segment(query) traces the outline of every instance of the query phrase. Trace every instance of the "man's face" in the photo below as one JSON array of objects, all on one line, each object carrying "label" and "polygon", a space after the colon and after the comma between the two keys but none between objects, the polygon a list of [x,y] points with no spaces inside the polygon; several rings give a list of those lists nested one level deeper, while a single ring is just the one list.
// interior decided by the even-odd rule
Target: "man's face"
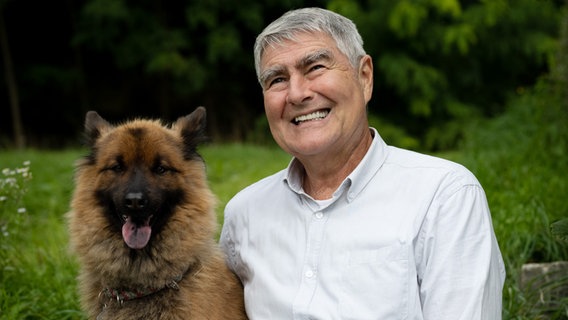
[{"label": "man's face", "polygon": [[261,58],[260,71],[260,80],[263,90],[265,110],[272,134],[277,143],[287,152],[301,160],[313,156],[332,156],[338,152],[351,149],[368,130],[366,111],[366,105],[371,97],[372,90],[373,70],[371,58],[367,55],[361,59],[358,68],[353,68],[346,56],[340,52],[332,38],[322,33],[302,33],[297,35],[296,41],[285,41],[280,45],[270,46],[266,48]]}]

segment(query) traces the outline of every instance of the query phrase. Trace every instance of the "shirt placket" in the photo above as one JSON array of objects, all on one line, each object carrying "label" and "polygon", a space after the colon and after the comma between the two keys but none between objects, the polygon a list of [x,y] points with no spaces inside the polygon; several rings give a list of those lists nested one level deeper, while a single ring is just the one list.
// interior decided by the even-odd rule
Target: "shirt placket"
[{"label": "shirt placket", "polygon": [[308,230],[306,249],[306,254],[302,270],[302,279],[299,289],[295,298],[293,307],[294,313],[294,319],[310,319],[308,316],[310,308],[316,296],[319,276],[318,265],[320,260],[322,244],[326,224],[328,217],[324,211],[318,209],[314,211],[313,207],[318,207],[314,205],[310,206],[312,212]]}]

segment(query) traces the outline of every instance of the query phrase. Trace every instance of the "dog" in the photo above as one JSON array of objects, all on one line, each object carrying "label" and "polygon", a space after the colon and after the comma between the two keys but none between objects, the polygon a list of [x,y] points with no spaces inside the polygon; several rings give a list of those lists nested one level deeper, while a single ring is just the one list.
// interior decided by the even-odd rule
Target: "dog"
[{"label": "dog", "polygon": [[214,237],[218,226],[215,211],[216,199],[208,186],[204,161],[196,149],[205,139],[206,113],[205,108],[199,106],[195,111],[166,126],[160,120],[136,119],[117,125],[111,124],[94,111],[86,113],[85,126],[86,141],[89,148],[88,155],[76,162],[75,187],[67,216],[71,249],[77,257],[80,267],[78,282],[82,308],[90,319],[229,319],[233,320],[246,319],[243,298],[243,287],[239,280],[226,266],[225,258]]}]

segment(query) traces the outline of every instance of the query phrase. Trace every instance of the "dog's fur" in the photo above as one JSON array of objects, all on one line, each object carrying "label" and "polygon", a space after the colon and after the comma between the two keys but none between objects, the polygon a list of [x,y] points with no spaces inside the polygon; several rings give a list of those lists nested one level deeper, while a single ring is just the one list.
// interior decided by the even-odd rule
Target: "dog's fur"
[{"label": "dog's fur", "polygon": [[[217,224],[214,209],[216,200],[207,184],[204,162],[195,148],[204,140],[205,108],[199,107],[192,113],[167,127],[157,120],[138,119],[116,126],[110,124],[95,112],[87,112],[85,129],[91,153],[77,163],[74,192],[68,219],[71,247],[77,256],[80,264],[79,286],[82,307],[90,319],[245,319],[242,286],[237,278],[225,265],[224,257],[215,240]],[[144,295],[135,299],[135,294]]]}]

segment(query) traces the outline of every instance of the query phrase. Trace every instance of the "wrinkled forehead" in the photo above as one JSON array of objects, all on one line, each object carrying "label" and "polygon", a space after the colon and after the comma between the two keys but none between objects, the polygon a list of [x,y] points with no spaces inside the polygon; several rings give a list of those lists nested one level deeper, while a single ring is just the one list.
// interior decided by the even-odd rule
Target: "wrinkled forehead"
[{"label": "wrinkled forehead", "polygon": [[258,79],[261,80],[260,77],[266,65],[266,57],[268,52],[274,53],[274,50],[282,50],[287,46],[300,43],[301,44],[312,39],[322,40],[326,42],[325,47],[331,51],[333,51],[338,55],[343,55],[349,59],[348,50],[343,46],[341,42],[330,33],[324,30],[289,29],[284,31],[266,35],[259,41],[258,46],[255,50],[255,67]]},{"label": "wrinkled forehead", "polygon": [[285,32],[274,33],[274,34],[266,35],[261,45],[260,55],[261,61],[264,56],[266,52],[271,49],[277,49],[285,46],[290,43],[301,43],[306,40],[311,38],[315,39],[319,39],[326,38],[332,41],[337,48],[337,44],[333,38],[329,33],[319,30],[300,30],[292,29]]},{"label": "wrinkled forehead", "polygon": [[275,38],[266,45],[260,55],[260,60],[258,65],[259,69],[259,75],[263,72],[267,65],[274,56],[280,56],[280,58],[293,58],[288,54],[294,54],[296,58],[300,59],[308,56],[319,55],[320,52],[334,53],[334,55],[339,55],[344,54],[338,47],[334,39],[328,34],[321,32],[301,32],[285,37]]}]

